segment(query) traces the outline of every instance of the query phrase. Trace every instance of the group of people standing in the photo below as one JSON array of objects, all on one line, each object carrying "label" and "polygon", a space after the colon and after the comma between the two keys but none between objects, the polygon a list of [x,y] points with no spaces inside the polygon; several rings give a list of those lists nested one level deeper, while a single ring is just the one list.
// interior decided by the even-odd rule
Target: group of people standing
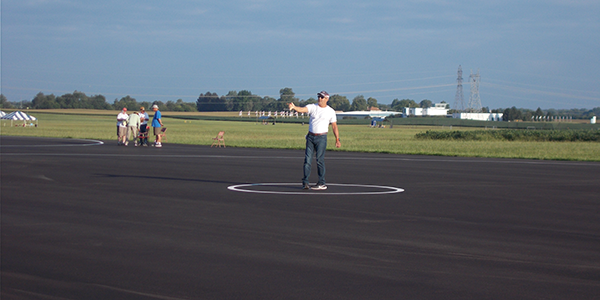
[{"label": "group of people standing", "polygon": [[[335,111],[328,105],[329,95],[325,90],[317,93],[319,103],[311,104],[299,108],[292,103],[288,103],[289,110],[297,113],[308,114],[310,118],[308,132],[306,136],[306,144],[302,183],[303,189],[320,190],[327,190],[325,178],[325,151],[327,147],[327,135],[331,125],[335,138],[335,146],[340,149],[341,145],[339,131]],[[149,117],[142,106],[139,111],[128,115],[125,107],[117,117],[117,132],[119,139],[118,144],[127,146],[129,142],[129,137],[132,136],[136,146],[138,146],[137,138],[138,132],[145,133],[148,131],[147,124]],[[157,105],[153,105],[154,116],[151,124],[155,137],[155,147],[162,147],[161,140],[161,128],[163,125],[160,112]],[[318,179],[317,184],[311,187],[309,183],[313,158],[316,158]],[[147,135],[140,134],[140,144],[147,146]],[[145,139],[141,137],[145,135]]]},{"label": "group of people standing", "polygon": [[[117,127],[118,145],[128,146],[130,140],[134,141],[134,146],[142,145],[143,146],[148,146],[148,130],[149,132],[148,124],[149,116],[144,107],[140,107],[140,111],[131,114],[127,114],[127,108],[123,108],[117,117]],[[154,116],[151,125],[155,138],[154,147],[162,147],[161,138],[162,140],[161,129],[163,125],[160,112],[157,105],[153,105],[152,108],[154,112]]]}]

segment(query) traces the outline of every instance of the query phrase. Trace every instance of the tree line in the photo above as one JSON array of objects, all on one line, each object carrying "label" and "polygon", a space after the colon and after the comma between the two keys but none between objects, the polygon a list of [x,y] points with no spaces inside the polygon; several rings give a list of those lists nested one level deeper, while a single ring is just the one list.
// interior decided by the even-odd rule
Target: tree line
[{"label": "tree line", "polygon": [[513,106],[512,108],[500,109],[492,110],[493,113],[503,113],[503,121],[518,121],[553,120],[557,118],[566,117],[574,119],[589,119],[594,116],[600,116],[600,106],[593,109],[551,109],[543,110],[538,107],[536,111],[529,109],[517,108]]},{"label": "tree line", "polygon": [[[247,90],[237,91],[230,91],[228,94],[220,96],[216,93],[209,92],[201,94],[198,98],[196,103],[198,111],[280,111],[286,109],[288,103],[292,102],[296,105],[301,106],[318,102],[316,98],[312,97],[304,100],[298,99],[292,89],[287,87],[280,90],[278,99],[268,96],[262,97]],[[377,99],[370,97],[367,100],[363,95],[359,95],[353,98],[352,102],[345,96],[334,94],[329,99],[328,105],[337,111],[364,111],[373,108],[378,108],[382,110],[396,111],[400,112],[405,107],[430,107],[434,104],[431,100],[424,99],[419,103],[413,100],[407,99],[400,100],[396,99],[389,105],[378,103]]]},{"label": "tree line", "polygon": [[155,101],[151,102],[147,101],[139,102],[134,98],[127,96],[114,100],[112,104],[108,103],[105,97],[102,95],[87,96],[84,92],[75,91],[58,97],[52,94],[46,95],[40,91],[31,101],[9,102],[4,95],[0,95],[0,108],[12,108],[23,109],[27,108],[36,109],[89,109],[112,110],[120,110],[123,108],[130,110],[137,110],[142,106],[148,108],[155,104],[159,106],[162,111],[196,111],[196,107],[193,103],[185,102],[181,99],[174,101],[168,101],[165,103],[161,101]]},{"label": "tree line", "polygon": [[[318,102],[316,98],[312,97],[304,100],[297,98],[291,87],[286,87],[279,90],[279,98],[256,95],[247,90],[229,92],[225,95],[220,96],[216,93],[207,92],[199,95],[196,102],[185,102],[181,99],[166,102],[158,101],[147,101],[139,102],[134,98],[126,96],[109,103],[103,95],[88,96],[84,93],[77,91],[59,96],[53,94],[47,95],[40,92],[30,101],[9,102],[4,95],[0,93],[0,108],[65,109],[92,109],[119,110],[125,107],[129,110],[138,110],[141,105],[148,108],[155,104],[159,106],[161,111],[183,111],[188,112],[199,111],[203,112],[214,111],[281,111],[287,109],[287,103],[292,102],[296,105],[301,106]],[[433,106],[433,101],[427,99],[417,102],[411,99],[394,99],[391,104],[381,104],[373,97],[366,98],[362,95],[355,96],[351,101],[345,96],[335,94],[330,97],[328,104],[337,111],[364,111],[374,107],[384,110],[401,112],[405,107],[414,108],[427,108]],[[569,117],[575,119],[588,119],[594,116],[600,116],[600,107],[592,109],[541,109],[533,110],[513,107],[504,109],[500,108],[491,110],[487,107],[483,107],[483,112],[503,113],[503,121],[510,121],[520,120],[529,121],[544,117],[548,119],[555,117]],[[457,111],[450,108],[449,104],[446,104],[450,114]]]},{"label": "tree line", "polygon": [[[167,101],[139,102],[134,98],[127,96],[114,100],[111,105],[103,95],[89,96],[82,92],[77,91],[59,96],[52,94],[47,95],[41,92],[36,95],[31,101],[25,100],[17,102],[9,102],[3,94],[0,99],[0,108],[62,109],[92,109],[119,110],[124,107],[137,110],[141,106],[148,107],[157,104],[162,111],[280,111],[286,109],[288,103],[293,102],[297,105],[303,106],[309,104],[318,102],[316,98],[312,97],[302,100],[297,98],[291,87],[287,87],[280,90],[280,96],[276,99],[272,97],[256,95],[247,90],[229,92],[225,95],[220,96],[216,93],[207,92],[200,95],[195,103],[185,102],[180,99],[176,101]],[[377,99],[370,97],[366,99],[363,95],[358,95],[350,102],[346,96],[336,94],[331,96],[328,104],[337,111],[354,111],[367,110],[372,107],[377,107],[382,110],[401,111],[403,107],[428,107],[432,105],[432,101],[424,100],[418,103],[413,100],[405,99],[401,100],[395,99],[391,105],[379,104]]]}]

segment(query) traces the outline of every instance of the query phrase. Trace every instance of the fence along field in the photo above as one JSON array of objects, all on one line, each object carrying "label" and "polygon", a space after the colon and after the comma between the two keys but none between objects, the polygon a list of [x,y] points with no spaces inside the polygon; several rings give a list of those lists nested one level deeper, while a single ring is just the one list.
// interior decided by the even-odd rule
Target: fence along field
[{"label": "fence along field", "polygon": [[[331,151],[347,151],[404,154],[477,157],[513,158],[561,160],[600,161],[600,141],[577,141],[573,142],[539,141],[471,140],[462,139],[438,140],[417,138],[417,134],[422,134],[428,131],[445,132],[460,132],[483,131],[481,127],[462,127],[450,124],[432,125],[419,125],[404,123],[406,119],[392,119],[392,129],[387,122],[385,128],[370,128],[368,120],[340,120],[340,131],[342,142],[342,148],[338,149],[332,146]],[[227,147],[244,147],[290,149],[304,149],[304,137],[308,129],[305,119],[277,120],[276,125],[263,125],[254,118],[240,117],[235,113],[181,113],[163,112],[163,121],[168,129],[168,138],[165,147],[170,143],[201,145],[210,145],[218,132],[224,130]],[[39,127],[10,127],[3,123],[1,128],[1,135],[34,136],[97,139],[116,144],[116,111],[86,110],[39,110],[26,112],[39,118]],[[491,133],[497,130],[486,130]],[[493,122],[497,124],[508,122]]]}]

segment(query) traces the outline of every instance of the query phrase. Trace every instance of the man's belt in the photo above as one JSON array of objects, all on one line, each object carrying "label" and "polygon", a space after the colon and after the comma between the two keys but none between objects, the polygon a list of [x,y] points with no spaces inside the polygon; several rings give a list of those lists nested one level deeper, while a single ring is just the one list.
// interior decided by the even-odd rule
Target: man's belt
[{"label": "man's belt", "polygon": [[327,135],[327,133],[315,133],[309,132],[308,134],[312,136],[318,136]]}]

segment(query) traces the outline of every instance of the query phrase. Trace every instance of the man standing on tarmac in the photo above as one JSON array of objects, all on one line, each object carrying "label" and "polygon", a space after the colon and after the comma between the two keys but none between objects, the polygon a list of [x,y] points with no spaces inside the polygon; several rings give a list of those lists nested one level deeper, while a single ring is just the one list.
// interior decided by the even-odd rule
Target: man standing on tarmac
[{"label": "man standing on tarmac", "polygon": [[[335,111],[327,103],[329,99],[329,95],[326,91],[322,91],[317,94],[318,98],[318,104],[310,104],[303,107],[297,107],[292,103],[287,104],[290,110],[294,110],[299,113],[306,113],[310,116],[309,123],[309,131],[306,137],[306,144],[304,166],[304,175],[302,182],[304,189],[323,190],[327,189],[325,178],[325,163],[324,158],[327,145],[327,135],[330,123],[336,139],[336,147],[340,149],[341,145]],[[309,185],[309,177],[311,173],[312,156],[316,156],[317,167],[319,179],[316,185],[311,188]]]},{"label": "man standing on tarmac", "polygon": [[158,105],[153,105],[152,108],[154,112],[153,120],[151,125],[152,125],[155,137],[155,147],[162,147],[162,143],[161,142],[162,138],[161,127],[163,124],[161,118],[161,113],[158,109]]}]

